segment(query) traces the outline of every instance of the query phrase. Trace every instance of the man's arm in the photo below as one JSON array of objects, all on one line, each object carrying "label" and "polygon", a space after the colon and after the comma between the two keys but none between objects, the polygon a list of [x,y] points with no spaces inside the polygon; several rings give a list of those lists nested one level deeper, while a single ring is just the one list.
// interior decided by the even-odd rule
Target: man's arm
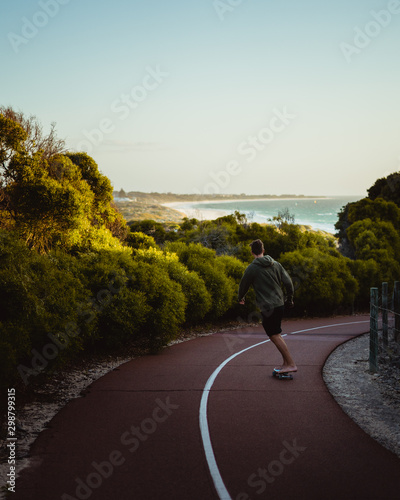
[{"label": "man's arm", "polygon": [[238,298],[239,303],[244,304],[244,299],[253,281],[252,274],[248,267],[245,271],[243,275],[239,285]]},{"label": "man's arm", "polygon": [[289,304],[293,304],[294,287],[291,279],[289,275],[283,267],[284,266],[280,265],[282,273],[281,274],[281,279],[284,286],[286,290],[287,300]]}]

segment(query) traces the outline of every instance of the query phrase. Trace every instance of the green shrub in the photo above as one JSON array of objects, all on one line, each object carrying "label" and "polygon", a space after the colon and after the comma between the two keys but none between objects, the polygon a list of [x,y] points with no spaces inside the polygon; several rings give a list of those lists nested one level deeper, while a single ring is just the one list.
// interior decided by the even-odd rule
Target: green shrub
[{"label": "green shrub", "polygon": [[143,291],[146,297],[147,304],[151,307],[151,311],[148,315],[142,329],[144,337],[152,349],[157,349],[165,345],[176,337],[179,332],[179,327],[184,323],[185,317],[186,299],[179,284],[171,280],[166,270],[156,266],[143,262],[134,262],[130,271],[129,289],[139,291]]},{"label": "green shrub", "polygon": [[147,250],[138,250],[135,254],[135,260],[140,261],[147,262],[161,267],[167,271],[170,278],[181,286],[187,302],[185,314],[186,323],[193,325],[203,319],[210,310],[212,301],[210,293],[208,292],[204,282],[198,274],[194,271],[189,271],[184,264],[180,263],[177,255],[166,251],[165,252],[152,248]]},{"label": "green shrub", "polygon": [[[5,351],[8,362],[3,364],[5,377],[11,380],[17,377],[16,365],[20,363],[29,368],[32,360],[32,348],[40,352],[47,344],[53,344],[52,352],[47,364],[56,365],[83,347],[83,337],[88,331],[83,317],[79,316],[80,306],[88,301],[89,293],[75,275],[61,264],[60,259],[55,256],[41,255],[29,249],[11,233],[1,233],[0,242],[0,300],[2,304],[0,315],[0,343]],[[67,340],[61,340],[73,331],[75,335],[70,335]],[[63,343],[63,349],[57,344],[58,340]],[[13,373],[8,371],[13,364]]]},{"label": "green shrub", "polygon": [[215,250],[218,254],[229,253],[231,246],[229,242],[230,231],[226,224],[222,225],[213,223],[203,223],[198,230],[193,233],[191,237],[191,241],[195,243],[199,243],[208,248]]},{"label": "green shrub", "polygon": [[217,264],[223,268],[226,275],[234,280],[235,283],[239,283],[240,280],[247,266],[247,265],[242,262],[236,258],[231,256],[224,255],[217,258]]},{"label": "green shrub", "polygon": [[107,347],[113,347],[118,346],[133,340],[137,340],[142,338],[142,330],[152,312],[152,308],[147,302],[146,295],[143,291],[131,290],[127,286],[123,286],[116,297],[106,305],[104,307],[101,313],[99,324],[99,334],[101,339],[101,343]]},{"label": "green shrub", "polygon": [[355,305],[357,309],[361,309],[368,310],[370,301],[370,288],[376,286],[382,282],[382,274],[377,262],[372,259],[367,260],[356,260],[352,261],[350,260],[348,264],[352,274],[358,282],[359,288],[355,301]]},{"label": "green shrub", "polygon": [[238,303],[237,299],[239,284],[245,270],[248,264],[242,262],[236,258],[229,256],[222,256],[218,258],[218,263],[223,266],[225,274],[228,276],[231,281],[234,288],[234,294],[231,309],[229,312],[229,316],[236,319],[254,321],[254,314],[257,308],[254,289],[251,286],[246,296],[244,306]]},{"label": "green shrub", "polygon": [[82,255],[80,259],[80,266],[83,274],[82,279],[91,291],[92,299],[97,314],[101,343],[107,346],[120,344],[127,340],[142,340],[152,348],[156,349],[166,344],[176,336],[185,319],[185,309],[187,301],[182,291],[181,285],[171,279],[167,271],[156,262],[152,264],[139,259],[134,260],[131,249],[127,248],[122,251],[104,251]]},{"label": "green shrub", "polygon": [[81,280],[90,291],[90,299],[84,306],[86,310],[86,322],[96,324],[96,334],[92,339],[92,343],[99,341],[101,345],[108,347],[119,345],[123,342],[139,336],[141,327],[150,310],[144,296],[144,292],[134,292],[128,289],[129,273],[133,265],[131,249],[126,248],[121,251],[115,251],[105,250],[81,255],[76,259],[78,272]]},{"label": "green shrub", "polygon": [[253,259],[250,248],[249,243],[245,242],[241,242],[233,249],[232,254],[232,256],[236,257],[238,259],[242,262],[249,264]]},{"label": "green shrub", "polygon": [[384,221],[391,222],[395,228],[400,229],[400,209],[393,201],[386,201],[380,197],[374,200],[372,200],[365,198],[363,199],[349,204],[348,213],[348,219],[350,224],[351,224],[357,221],[368,219],[379,222],[380,221]]},{"label": "green shrub", "polygon": [[386,250],[389,256],[398,260],[400,255],[400,235],[391,222],[387,221],[378,221],[367,218],[354,222],[347,230],[347,236],[349,241],[353,248],[358,259],[367,260],[371,258],[378,260],[379,250]]},{"label": "green shrub", "polygon": [[282,255],[280,261],[291,277],[295,286],[295,302],[296,312],[317,315],[333,314],[339,312],[351,311],[358,289],[357,281],[351,274],[349,266],[349,260],[337,253],[333,255],[314,249],[305,249],[305,250],[286,253]]},{"label": "green shrub", "polygon": [[21,324],[10,321],[6,323],[0,322],[0,390],[5,390],[7,386],[12,386],[19,376],[16,368],[21,358],[29,355],[31,343],[29,337],[29,330]]},{"label": "green shrub", "polygon": [[189,270],[194,271],[202,278],[212,298],[212,306],[208,316],[209,319],[216,319],[222,317],[232,306],[236,298],[237,285],[232,278],[229,278],[225,273],[225,266],[219,263],[219,257],[217,258],[215,251],[204,247],[200,244],[191,243],[187,245],[180,242],[167,244],[166,250],[176,253],[181,261]]},{"label": "green shrub", "polygon": [[49,333],[55,334],[66,331],[73,322],[81,332],[70,344],[69,349],[73,347],[81,348],[84,342],[84,338],[93,328],[87,328],[83,319],[78,316],[82,305],[89,300],[89,291],[85,289],[79,279],[67,270],[57,268],[54,261],[45,256],[38,259],[33,259],[30,263],[32,286],[32,293],[39,305],[36,309],[39,313],[33,322],[35,329],[32,336],[32,344],[39,347],[47,340]]},{"label": "green shrub", "polygon": [[139,221],[130,221],[128,224],[132,233],[140,232],[145,234],[153,238],[157,244],[161,244],[165,242],[169,237],[173,237],[174,233],[168,232],[162,223],[155,221],[151,219],[146,219]]},{"label": "green shrub", "polygon": [[126,241],[128,245],[132,248],[137,249],[142,249],[157,248],[157,244],[152,236],[149,236],[142,232],[130,232],[127,237]]}]

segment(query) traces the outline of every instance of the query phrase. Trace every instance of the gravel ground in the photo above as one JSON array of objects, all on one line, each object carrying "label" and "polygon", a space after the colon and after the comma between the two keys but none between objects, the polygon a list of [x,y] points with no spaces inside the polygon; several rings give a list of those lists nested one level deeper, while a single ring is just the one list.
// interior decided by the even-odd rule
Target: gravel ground
[{"label": "gravel ground", "polygon": [[[366,432],[388,449],[400,456],[400,368],[394,364],[385,368],[380,374],[369,374],[369,335],[363,335],[340,346],[330,355],[323,369],[323,376],[329,390],[342,409]],[[99,359],[85,362],[85,369],[79,367],[55,374],[48,383],[35,391],[35,400],[18,408],[18,395],[17,393],[18,437],[17,455],[18,461],[17,470],[20,471],[27,466],[30,447],[37,437],[46,427],[55,414],[71,400],[78,397],[91,383],[134,357],[126,356]],[[3,441],[0,448],[0,487],[6,483],[9,466],[5,463],[8,452]],[[187,334],[175,343],[181,342],[195,337],[209,335],[226,329],[222,328],[204,333]],[[4,497],[0,490],[0,499]],[[231,325],[229,330],[236,327]]]},{"label": "gravel ground", "polygon": [[329,357],[323,369],[324,380],[330,392],[341,407],[363,430],[385,447],[400,457],[400,371],[398,359],[399,346],[391,341],[390,346],[391,360],[385,352],[380,354],[379,372],[375,375],[369,372],[369,333],[351,340],[337,348]]}]

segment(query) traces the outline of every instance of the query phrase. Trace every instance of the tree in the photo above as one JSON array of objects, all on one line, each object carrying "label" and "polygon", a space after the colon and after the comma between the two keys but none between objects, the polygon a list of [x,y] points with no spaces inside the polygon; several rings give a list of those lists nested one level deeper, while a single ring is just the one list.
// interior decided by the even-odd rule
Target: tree
[{"label": "tree", "polygon": [[285,224],[294,224],[295,222],[295,215],[291,214],[288,207],[286,207],[282,210],[278,212],[278,216],[274,216],[271,221],[274,221],[278,228],[280,228]]},{"label": "tree", "polygon": [[26,118],[22,112],[18,112],[9,107],[0,106],[0,115],[14,123],[19,125],[25,132],[25,136],[23,139],[23,147],[26,152],[32,154],[41,151],[44,158],[48,158],[66,151],[64,140],[58,138],[56,134],[55,123],[51,123],[50,133],[46,134],[44,133],[43,128],[36,116],[32,115]]},{"label": "tree", "polygon": [[123,241],[126,239],[129,230],[125,220],[113,202],[113,188],[109,179],[99,171],[97,163],[90,156],[85,153],[67,153],[66,157],[70,159],[79,169],[82,177],[88,184],[94,195],[92,226],[104,226],[111,231],[112,235]]},{"label": "tree", "polygon": [[115,247],[119,244],[114,235],[123,240],[127,233],[126,224],[122,216],[112,205],[112,187],[108,178],[102,175],[93,159],[85,153],[65,154],[58,153],[63,142],[56,139],[53,128],[49,136],[44,136],[40,126],[35,118],[25,119],[22,114],[15,113],[8,107],[0,116],[0,227],[9,230],[15,230],[31,248],[35,248],[42,253],[58,247],[70,250],[80,250],[102,246]]},{"label": "tree", "polygon": [[368,195],[371,200],[374,200],[378,198],[382,198],[387,201],[391,201],[395,203],[400,207],[400,172],[396,172],[391,174],[385,178],[381,178],[376,181],[375,184],[368,189]]},{"label": "tree", "polygon": [[218,224],[220,225],[212,224],[206,225],[202,224],[199,231],[195,233],[191,239],[191,241],[201,243],[204,247],[213,249],[219,254],[228,253],[229,249],[228,239],[230,234],[227,225]]},{"label": "tree", "polygon": [[94,196],[86,182],[82,180],[79,170],[65,157],[59,158],[59,162],[63,164],[62,175],[56,180],[49,173],[48,162],[37,153],[32,156],[16,153],[9,164],[9,170],[12,174],[13,182],[9,182],[3,190],[7,203],[4,211],[7,215],[5,222],[9,229],[15,229],[31,248],[35,248],[41,253],[49,251],[53,246],[65,243],[70,230],[84,228],[85,222],[92,212],[93,200]]},{"label": "tree", "polygon": [[8,176],[7,167],[15,152],[22,151],[23,147],[22,145],[28,135],[21,125],[4,115],[0,111],[0,157],[1,179],[1,183],[7,182]]},{"label": "tree", "polygon": [[[373,199],[366,198],[346,205],[339,214],[339,219],[335,226],[338,231],[337,235],[339,238],[339,247],[342,254],[352,259],[359,258],[360,245],[355,249],[355,240],[364,229],[371,229],[376,235],[382,233],[382,227],[386,226],[385,233],[396,231],[400,234],[400,207],[396,205],[393,201],[387,201],[381,198]],[[385,235],[379,244],[387,246],[386,236]],[[391,229],[383,223],[390,223]],[[390,238],[393,240],[393,234]]]},{"label": "tree", "polygon": [[349,205],[348,214],[348,220],[350,224],[367,218],[374,221],[387,221],[392,223],[395,228],[400,229],[400,209],[394,202],[385,200],[381,198],[373,199],[365,198]]},{"label": "tree", "polygon": [[110,180],[105,176],[100,173],[97,163],[86,153],[67,153],[66,155],[74,164],[78,166],[81,173],[82,178],[87,182],[94,194],[94,201],[97,209],[101,209],[109,205],[113,198],[113,189]]},{"label": "tree", "polygon": [[193,218],[189,219],[188,217],[184,217],[182,223],[180,223],[180,230],[186,232],[184,231],[189,231],[198,227],[199,222],[197,219]]},{"label": "tree", "polygon": [[376,258],[379,262],[377,251],[386,250],[390,258],[399,259],[400,253],[400,235],[391,222],[387,221],[378,221],[365,218],[355,222],[348,228],[347,233],[350,242],[355,252],[357,258],[367,260],[371,258]]},{"label": "tree", "polygon": [[147,219],[140,221],[130,221],[128,224],[132,233],[139,232],[143,233],[153,238],[157,244],[161,244],[166,241],[167,233],[162,223],[157,222],[151,219]]}]

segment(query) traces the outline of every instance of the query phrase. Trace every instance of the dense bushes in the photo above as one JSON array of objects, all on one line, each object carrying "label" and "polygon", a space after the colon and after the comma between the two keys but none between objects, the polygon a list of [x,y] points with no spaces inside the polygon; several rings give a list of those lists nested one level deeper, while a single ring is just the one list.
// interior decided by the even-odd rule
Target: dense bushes
[{"label": "dense bushes", "polygon": [[91,313],[95,318],[98,325],[98,336],[95,340],[108,346],[120,344],[128,340],[133,340],[137,339],[145,341],[149,347],[153,348],[157,345],[164,345],[177,334],[179,326],[184,322],[187,300],[180,285],[169,277],[167,270],[160,266],[134,259],[131,250],[127,248],[122,251],[116,251],[104,250],[99,252],[80,255],[76,259],[81,280],[90,293]]},{"label": "dense bushes", "polygon": [[400,208],[400,172],[396,172],[389,175],[385,178],[381,178],[376,181],[372,187],[368,189],[368,198],[372,200],[379,198],[388,201],[393,201]]},{"label": "dense bushes", "polygon": [[138,235],[134,239],[140,248],[105,249],[72,255],[57,249],[43,256],[30,248],[11,232],[2,232],[0,239],[0,298],[2,305],[0,316],[0,347],[3,379],[1,387],[18,379],[28,383],[44,369],[48,370],[69,359],[81,350],[122,346],[129,342],[135,342],[152,350],[157,350],[175,338],[183,324],[195,325],[202,321],[218,319],[236,306],[236,295],[238,282],[245,265],[232,257],[217,257],[214,251],[197,244],[171,244],[171,249],[160,250],[148,236]]},{"label": "dense bushes", "polygon": [[341,211],[336,227],[338,231],[339,247],[342,254],[351,258],[349,266],[359,285],[359,291],[355,300],[355,306],[365,308],[369,305],[369,290],[371,286],[376,286],[385,281],[391,283],[399,279],[400,273],[400,208],[396,203],[400,198],[400,173],[389,175],[386,179],[379,179],[368,191],[369,197],[347,205]]},{"label": "dense bushes", "polygon": [[230,276],[226,274],[224,265],[220,263],[220,259],[213,250],[206,248],[200,244],[192,243],[188,244],[180,243],[170,243],[165,247],[169,251],[177,254],[180,260],[189,270],[194,271],[201,277],[205,284],[206,288],[210,294],[212,302],[208,317],[211,319],[216,319],[224,315],[235,302],[238,283]]},{"label": "dense bushes", "polygon": [[155,248],[151,248],[147,250],[138,250],[135,254],[135,260],[150,263],[154,266],[165,269],[172,280],[181,286],[186,302],[186,310],[185,319],[188,324],[194,324],[204,318],[211,308],[212,302],[211,294],[207,289],[205,282],[201,278],[195,271],[190,271],[185,265],[180,262],[177,255],[167,251],[163,252]]},{"label": "dense bushes", "polygon": [[[72,328],[80,331],[80,336],[70,336],[68,351],[73,352],[82,347],[83,339],[93,333],[95,324],[86,324],[83,317],[79,315],[79,306],[89,300],[88,291],[74,273],[55,256],[44,256],[30,250],[20,240],[10,233],[0,232],[0,299],[1,303],[0,318],[0,363],[2,367],[1,374],[7,378],[12,370],[15,377],[16,362],[26,364],[32,357],[32,349],[40,349],[49,342],[63,341],[63,335]],[[65,351],[61,350],[59,358],[64,358]]]},{"label": "dense bushes", "polygon": [[351,274],[348,264],[348,260],[336,252],[327,253],[314,248],[301,251],[288,252],[282,255],[280,261],[291,276],[295,286],[295,307],[297,313],[314,315],[319,314],[329,314],[341,312],[351,312],[358,289],[357,281]]},{"label": "dense bushes", "polygon": [[129,284],[129,288],[137,291],[145,291],[147,304],[150,306],[150,311],[143,326],[143,333],[152,349],[161,347],[174,338],[178,332],[179,326],[184,322],[186,305],[186,299],[182,291],[182,287],[178,283],[171,280],[166,270],[161,267],[156,266],[146,263],[134,263],[131,269],[131,273]]}]

